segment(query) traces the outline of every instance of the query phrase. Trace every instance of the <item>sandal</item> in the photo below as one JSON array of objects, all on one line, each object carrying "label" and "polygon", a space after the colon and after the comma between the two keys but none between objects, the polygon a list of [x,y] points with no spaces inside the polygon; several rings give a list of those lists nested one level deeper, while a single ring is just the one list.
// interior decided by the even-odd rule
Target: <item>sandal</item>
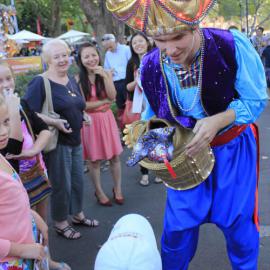
[{"label": "sandal", "polygon": [[71,267],[67,264],[63,262],[59,262],[59,267],[55,268],[50,268],[50,270],[71,270]]},{"label": "sandal", "polygon": [[[58,228],[60,227],[54,226],[54,227],[57,233],[65,238],[69,240],[75,240],[80,238],[81,236],[81,234],[72,227],[69,225],[64,228],[62,229]],[[79,236],[75,236],[76,233],[80,235]]]},{"label": "sandal", "polygon": [[73,217],[72,219],[72,223],[75,225],[81,225],[89,227],[95,227],[99,226],[99,222],[97,220],[93,219],[93,220],[85,218],[85,217],[82,219],[81,219],[77,217]]}]

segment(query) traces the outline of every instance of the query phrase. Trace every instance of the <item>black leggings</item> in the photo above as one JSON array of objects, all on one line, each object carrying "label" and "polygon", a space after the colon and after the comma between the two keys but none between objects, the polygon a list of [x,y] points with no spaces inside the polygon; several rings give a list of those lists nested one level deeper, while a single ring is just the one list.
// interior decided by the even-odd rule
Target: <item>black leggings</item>
[{"label": "black leggings", "polygon": [[140,165],[140,170],[142,175],[148,175],[148,169],[141,166]]},{"label": "black leggings", "polygon": [[116,104],[118,109],[123,109],[125,108],[125,104],[127,96],[126,84],[125,80],[117,80],[119,81],[114,81],[114,83],[116,90]]}]

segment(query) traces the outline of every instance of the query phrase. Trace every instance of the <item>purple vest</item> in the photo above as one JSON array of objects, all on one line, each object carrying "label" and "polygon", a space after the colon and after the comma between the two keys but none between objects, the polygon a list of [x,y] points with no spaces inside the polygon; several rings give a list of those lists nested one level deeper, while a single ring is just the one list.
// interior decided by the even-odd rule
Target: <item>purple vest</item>
[{"label": "purple vest", "polygon": [[[235,45],[233,36],[230,31],[217,29],[205,28],[202,29],[205,41],[202,77],[201,102],[204,109],[207,115],[213,115],[225,111],[230,103],[237,95],[234,87],[234,83],[236,78],[237,65],[235,57]],[[157,117],[166,119],[172,122],[177,122],[183,126],[189,128],[193,127],[196,121],[196,120],[189,117],[181,116],[181,112],[178,111],[177,116],[172,115],[167,99],[168,91],[167,92],[168,87],[161,63],[160,50],[156,48],[147,54],[143,59],[141,71],[141,79],[143,88],[152,109]]]}]

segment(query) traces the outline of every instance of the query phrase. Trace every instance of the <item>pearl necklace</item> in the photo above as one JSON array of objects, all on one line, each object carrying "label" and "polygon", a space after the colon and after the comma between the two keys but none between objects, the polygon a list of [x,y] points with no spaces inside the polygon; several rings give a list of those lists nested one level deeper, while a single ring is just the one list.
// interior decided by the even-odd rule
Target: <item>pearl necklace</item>
[{"label": "pearl necklace", "polygon": [[[180,109],[185,112],[189,112],[193,110],[196,104],[198,97],[201,93],[202,81],[203,60],[204,60],[204,37],[201,31],[199,31],[201,39],[201,43],[200,45],[201,51],[200,62],[200,66],[198,83],[197,92],[196,90],[195,96],[192,103],[190,107],[186,109],[182,106],[178,98],[177,93],[177,76],[175,72],[174,68],[169,65],[170,70],[170,79],[173,83],[173,90],[177,104]],[[176,75],[175,76],[171,75],[172,74]]]}]

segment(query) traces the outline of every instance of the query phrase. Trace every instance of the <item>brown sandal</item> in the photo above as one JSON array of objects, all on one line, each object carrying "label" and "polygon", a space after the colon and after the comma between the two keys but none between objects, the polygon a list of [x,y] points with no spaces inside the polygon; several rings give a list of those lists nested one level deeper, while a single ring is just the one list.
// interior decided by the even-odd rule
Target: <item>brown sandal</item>
[{"label": "brown sandal", "polygon": [[[62,229],[58,228],[60,227],[54,226],[54,227],[57,233],[65,238],[69,240],[76,240],[80,238],[81,238],[81,234],[72,227],[69,225],[68,225]],[[79,233],[79,236],[76,237],[75,234],[78,233]]]},{"label": "brown sandal", "polygon": [[99,222],[97,220],[93,219],[94,220],[88,219],[85,217],[82,219],[81,219],[77,217],[73,217],[72,219],[72,223],[75,225],[80,225],[90,227],[95,227],[99,226]]}]

